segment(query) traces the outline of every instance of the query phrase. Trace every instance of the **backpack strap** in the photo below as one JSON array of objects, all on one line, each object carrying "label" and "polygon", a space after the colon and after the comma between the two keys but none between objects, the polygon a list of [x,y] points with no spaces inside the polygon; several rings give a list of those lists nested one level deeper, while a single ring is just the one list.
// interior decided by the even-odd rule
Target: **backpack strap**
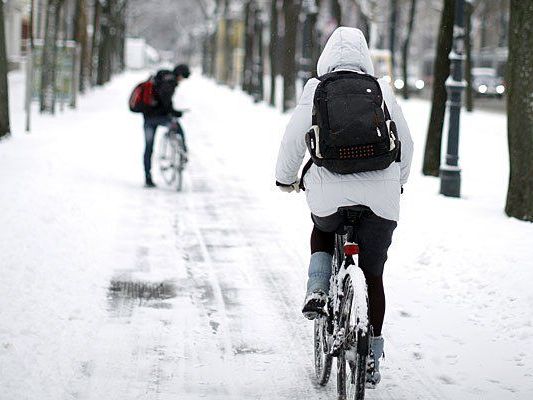
[{"label": "backpack strap", "polygon": [[[397,155],[395,161],[396,162],[401,162],[401,142],[399,139],[397,132],[396,133],[396,137],[398,149],[397,151]],[[386,121],[392,121],[392,119],[386,104],[384,100],[383,102],[384,114]]]},{"label": "backpack strap", "polygon": [[[313,98],[313,102],[312,119],[312,125],[317,125],[318,123],[316,112],[315,102],[315,98]],[[325,75],[317,76],[316,79],[319,80],[319,84],[317,86],[321,84],[327,76],[327,74]],[[315,91],[315,97],[316,95],[316,89]]]},{"label": "backpack strap", "polygon": [[391,121],[392,119],[386,104],[383,98],[383,107],[385,119],[386,121],[390,120]]},{"label": "backpack strap", "polygon": [[[303,183],[303,180],[305,175],[313,164],[313,162],[312,158],[309,158],[309,159],[304,166],[302,170],[301,178],[300,179],[299,186],[302,191],[305,191],[305,187]],[[318,123],[314,98],[313,100],[312,122],[312,125],[318,125]],[[317,76],[316,79],[319,80],[319,86],[329,74],[324,74],[326,75]],[[316,96],[316,91],[315,94]]]},{"label": "backpack strap", "polygon": [[305,191],[305,187],[303,182],[304,178],[305,175],[313,164],[313,160],[310,158],[304,166],[302,170],[301,178],[300,179],[299,186],[301,190]]}]

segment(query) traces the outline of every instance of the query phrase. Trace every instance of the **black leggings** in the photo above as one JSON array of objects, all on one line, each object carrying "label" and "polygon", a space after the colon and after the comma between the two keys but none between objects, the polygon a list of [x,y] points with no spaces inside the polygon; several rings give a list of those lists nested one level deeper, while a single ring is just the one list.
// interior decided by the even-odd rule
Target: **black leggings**
[{"label": "black leggings", "polygon": [[[373,328],[373,336],[381,336],[385,310],[385,296],[382,275],[383,269],[387,256],[387,251],[392,239],[392,232],[396,226],[396,222],[383,219],[374,215],[377,219],[382,220],[375,224],[367,223],[365,229],[359,229],[357,233],[358,239],[361,246],[361,253],[359,256],[360,265],[364,273],[368,287],[369,309],[369,317],[370,323]],[[325,252],[333,255],[334,251],[335,235],[335,231],[329,232],[325,232],[314,226],[311,235],[311,253],[320,252]],[[318,223],[316,216],[313,220]],[[374,217],[372,220],[376,221]]]}]

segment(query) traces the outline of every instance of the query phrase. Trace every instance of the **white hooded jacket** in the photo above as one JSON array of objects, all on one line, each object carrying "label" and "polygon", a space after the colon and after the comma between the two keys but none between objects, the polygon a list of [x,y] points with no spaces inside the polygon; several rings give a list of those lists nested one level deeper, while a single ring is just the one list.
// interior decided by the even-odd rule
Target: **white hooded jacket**
[{"label": "white hooded jacket", "polygon": [[[359,204],[368,206],[379,216],[390,220],[399,221],[399,205],[401,188],[408,180],[413,151],[413,144],[408,127],[400,107],[397,103],[390,85],[383,80],[379,80],[384,99],[393,120],[396,124],[401,145],[401,163],[394,162],[387,169],[360,173],[343,175],[330,172],[326,169],[313,164],[304,177],[304,182],[308,204],[313,214],[322,217],[334,214],[339,207]],[[276,180],[283,184],[290,184],[298,180],[298,173],[306,152],[305,135],[312,127],[312,113],[314,93],[319,81],[313,78],[306,83],[300,100],[292,115],[285,132],[280,148],[276,168]],[[351,70],[373,75],[374,70],[365,38],[361,31],[354,28],[340,27],[335,30],[329,39],[318,61],[317,70],[319,76],[336,70]]]}]

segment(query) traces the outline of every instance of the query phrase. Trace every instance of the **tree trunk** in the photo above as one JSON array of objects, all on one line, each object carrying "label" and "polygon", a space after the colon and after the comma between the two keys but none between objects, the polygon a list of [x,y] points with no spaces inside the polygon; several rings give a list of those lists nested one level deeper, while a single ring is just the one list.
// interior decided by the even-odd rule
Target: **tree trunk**
[{"label": "tree trunk", "polygon": [[31,0],[30,4],[29,25],[29,45],[32,52],[33,54],[34,46],[34,36],[35,16],[35,0]]},{"label": "tree trunk", "polygon": [[404,85],[402,92],[404,100],[409,98],[408,75],[408,64],[409,56],[410,44],[416,12],[416,8],[417,0],[411,0],[409,15],[408,26],[405,40],[403,44],[402,53],[402,70]]},{"label": "tree trunk", "polygon": [[125,62],[125,52],[126,30],[126,22],[127,8],[128,0],[121,0],[118,4],[116,9],[116,13],[114,21],[115,29],[115,51],[114,49],[115,57],[115,68],[114,72],[119,73],[124,71],[126,67]]},{"label": "tree trunk", "polygon": [[[396,62],[395,64],[396,36],[397,24],[398,4],[398,0],[390,0],[390,10],[389,33],[389,48],[391,55],[391,62],[392,66],[393,76],[395,75],[395,68]],[[407,80],[404,80],[404,87],[407,86]]]},{"label": "tree trunk", "polygon": [[7,76],[8,70],[6,48],[6,41],[4,23],[4,13],[3,9],[4,5],[2,0],[0,0],[0,138],[9,135],[10,131],[8,85]]},{"label": "tree trunk", "polygon": [[89,64],[88,62],[90,57],[88,52],[89,48],[88,43],[87,27],[88,21],[87,17],[86,0],[77,0],[76,4],[75,23],[74,27],[75,39],[80,47],[80,63],[78,89],[81,93],[85,92],[86,86],[86,82],[88,75]]},{"label": "tree trunk", "polygon": [[126,12],[124,12],[124,14],[123,19],[124,17],[123,25],[120,32],[119,53],[119,72],[124,72],[126,69],[126,34],[127,30],[126,23]]},{"label": "tree trunk", "polygon": [[252,87],[253,61],[254,41],[254,28],[253,5],[252,7],[253,0],[248,0],[245,6],[244,13],[245,13],[244,32],[244,55],[242,75],[242,86],[243,90],[251,95]]},{"label": "tree trunk", "polygon": [[58,41],[59,39],[64,47],[66,41],[70,39],[71,41],[74,37],[69,35],[71,32],[68,31],[69,17],[70,17],[69,12],[69,0],[63,0],[61,8],[60,8],[58,24],[59,28],[58,35]]},{"label": "tree trunk", "polygon": [[56,78],[57,43],[59,27],[60,9],[62,0],[50,0],[46,7],[45,35],[44,40],[42,56],[42,63],[40,97],[40,112],[55,113]]},{"label": "tree trunk", "polygon": [[480,48],[482,49],[486,47],[487,46],[487,42],[488,32],[490,28],[487,25],[488,20],[489,22],[489,17],[490,13],[488,9],[488,5],[486,1],[482,1],[481,4],[482,10],[479,16],[480,28]]},{"label": "tree trunk", "polygon": [[223,17],[224,21],[223,44],[222,50],[223,56],[224,61],[221,66],[222,70],[220,71],[222,79],[222,83],[231,86],[232,75],[233,71],[233,58],[232,35],[232,23],[230,9],[230,0],[224,0],[224,15]]},{"label": "tree trunk", "polygon": [[99,45],[100,37],[100,23],[101,7],[100,0],[94,0],[93,23],[93,28],[91,46],[91,53],[89,65],[89,77],[92,86],[96,83],[97,68],[97,57]]},{"label": "tree trunk", "polygon": [[465,57],[465,80],[467,84],[466,88],[465,99],[466,110],[470,112],[473,111],[474,105],[473,99],[472,74],[472,43],[471,39],[472,21],[473,6],[470,1],[466,1],[465,4]]},{"label": "tree trunk", "polygon": [[209,59],[210,55],[210,51],[209,44],[210,42],[208,33],[205,33],[202,39],[202,74],[205,76],[209,76],[209,69],[210,61]]},{"label": "tree trunk", "polygon": [[[212,78],[216,78],[216,69],[218,53],[217,52],[217,37],[218,27],[219,26],[215,27],[209,38],[210,42],[210,48],[209,46],[210,53],[209,76]],[[216,21],[214,25],[218,25]]]},{"label": "tree trunk", "polygon": [[278,43],[279,39],[278,28],[278,8],[277,6],[278,0],[270,0],[271,9],[270,10],[270,39],[269,50],[270,72],[270,100],[269,98],[270,105],[275,106],[276,100],[276,78],[278,74],[279,70],[278,63]]},{"label": "tree trunk", "polygon": [[[57,45],[60,35],[61,31],[64,29],[62,16],[65,0],[55,0],[57,5],[55,14],[53,44],[52,48],[53,50],[51,63],[52,67],[51,82],[52,93],[51,108],[51,112],[55,114],[55,109],[57,101],[58,87],[57,79],[58,67],[58,56],[59,50]],[[64,40],[63,42],[63,48],[64,46]]]},{"label": "tree trunk", "polygon": [[212,32],[208,33],[209,37],[209,44],[208,49],[209,53],[208,68],[208,75],[212,78],[217,79],[217,66],[219,54],[218,44],[219,28],[220,26],[219,21],[220,15],[220,11],[222,4],[222,0],[216,0],[214,12],[212,16]]},{"label": "tree trunk", "polygon": [[40,113],[47,111],[48,107],[47,97],[50,89],[50,63],[52,51],[51,47],[53,44],[53,29],[52,24],[53,16],[55,13],[55,2],[52,0],[45,6],[44,36],[43,47],[42,49],[41,78],[39,91]]},{"label": "tree trunk", "polygon": [[499,2],[498,6],[499,10],[499,28],[498,43],[498,47],[505,47],[508,41],[508,33],[509,28],[508,23],[508,11],[509,9],[508,0],[504,0]]},{"label": "tree trunk", "polygon": [[111,1],[107,0],[102,7],[102,13],[100,17],[100,37],[98,45],[97,74],[96,84],[99,86],[103,85],[109,81],[111,73],[111,54],[112,40],[110,31],[111,13]]},{"label": "tree trunk", "polygon": [[296,88],[295,84],[296,78],[296,59],[295,55],[296,45],[296,39],[298,24],[298,18],[300,6],[300,0],[283,0],[283,9],[285,26],[283,63],[283,76],[284,80],[283,89],[283,110],[284,112],[295,107],[296,103]]},{"label": "tree trunk", "polygon": [[361,6],[360,2],[355,2],[355,3],[357,11],[357,20],[356,25],[363,33],[366,39],[368,45],[370,46],[370,41],[371,37],[370,30],[370,21],[367,15],[365,15]]},{"label": "tree trunk", "polygon": [[510,176],[505,211],[509,216],[528,221],[533,221],[533,109],[532,104],[533,82],[533,54],[531,50],[533,46],[533,1],[511,0],[510,11],[509,40],[509,55],[507,65],[508,101],[508,136],[510,163]]},{"label": "tree trunk", "polygon": [[254,98],[256,102],[262,101],[264,97],[264,60],[263,37],[263,21],[261,20],[260,9],[256,7],[254,11],[254,35],[255,41],[254,48],[253,71],[253,78],[252,82],[253,86]]},{"label": "tree trunk", "polygon": [[342,9],[339,0],[331,0],[331,14],[333,18],[335,21],[336,27],[341,26],[342,22]]},{"label": "tree trunk", "polygon": [[[203,34],[201,40],[201,47],[202,51],[201,55],[201,59],[202,75],[209,76],[209,69],[210,61],[209,59],[210,55],[210,51],[209,44],[210,46],[210,41],[209,28]],[[211,17],[208,13],[203,2],[199,2],[200,7],[208,26],[211,21]]]},{"label": "tree trunk", "polygon": [[313,77],[316,66],[318,48],[319,46],[316,28],[318,13],[318,8],[314,4],[305,10],[305,17],[303,29],[302,42],[301,67],[303,71],[301,75],[304,84],[309,79]]},{"label": "tree trunk", "polygon": [[313,34],[312,38],[313,42],[312,47],[312,60],[313,58],[312,67],[312,72],[313,76],[317,76],[317,71],[316,69],[319,57],[320,57],[322,49],[321,46],[321,40],[322,32],[318,28],[317,23],[318,25],[318,18],[322,3],[323,0],[313,0],[314,11],[314,15],[312,16]]},{"label": "tree trunk", "polygon": [[439,172],[441,157],[441,152],[442,132],[445,114],[447,95],[445,82],[450,73],[450,61],[448,56],[452,47],[455,0],[444,0],[444,6],[442,11],[435,60],[434,62],[432,106],[425,148],[423,167],[423,175],[439,176]]},{"label": "tree trunk", "polygon": [[225,83],[225,72],[226,66],[225,51],[226,43],[225,45],[226,35],[226,29],[227,29],[225,16],[224,18],[223,13],[217,24],[216,40],[217,52],[216,64],[215,71],[215,75],[217,82],[221,84]]},{"label": "tree trunk", "polygon": [[224,79],[224,83],[229,86],[233,88],[233,45],[232,40],[233,22],[228,16],[226,19],[225,42],[225,46],[224,50],[226,63],[225,64]]}]

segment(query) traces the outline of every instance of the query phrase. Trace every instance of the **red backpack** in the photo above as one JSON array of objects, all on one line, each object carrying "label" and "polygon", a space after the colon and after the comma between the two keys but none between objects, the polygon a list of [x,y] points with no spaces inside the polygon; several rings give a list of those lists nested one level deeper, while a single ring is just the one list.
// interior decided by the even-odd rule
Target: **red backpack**
[{"label": "red backpack", "polygon": [[132,112],[139,113],[143,113],[147,111],[147,109],[156,105],[156,101],[154,95],[154,83],[152,77],[148,80],[140,83],[135,87],[130,96],[129,101],[129,107]]}]

